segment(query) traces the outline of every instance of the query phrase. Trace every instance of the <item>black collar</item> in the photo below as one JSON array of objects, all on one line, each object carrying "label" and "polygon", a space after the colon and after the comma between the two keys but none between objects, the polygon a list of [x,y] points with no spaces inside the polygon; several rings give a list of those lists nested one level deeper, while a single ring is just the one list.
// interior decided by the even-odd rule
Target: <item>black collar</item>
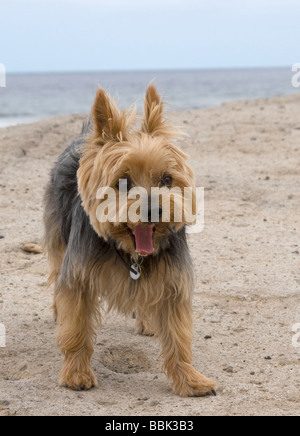
[{"label": "black collar", "polygon": [[123,257],[121,253],[117,248],[115,244],[114,243],[114,248],[117,255],[122,262],[124,266],[128,269],[128,271],[134,274],[136,274],[136,272],[132,267],[132,263],[134,262],[131,262],[130,266]]}]

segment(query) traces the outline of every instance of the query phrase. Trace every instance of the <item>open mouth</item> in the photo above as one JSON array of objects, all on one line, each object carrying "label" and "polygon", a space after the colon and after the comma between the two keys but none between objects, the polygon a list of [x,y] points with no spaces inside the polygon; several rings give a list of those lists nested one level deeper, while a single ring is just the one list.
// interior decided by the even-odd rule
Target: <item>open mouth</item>
[{"label": "open mouth", "polygon": [[154,253],[153,237],[155,230],[155,226],[152,224],[140,224],[131,229],[129,228],[134,245],[135,249],[138,254],[142,256],[146,256],[150,255]]}]

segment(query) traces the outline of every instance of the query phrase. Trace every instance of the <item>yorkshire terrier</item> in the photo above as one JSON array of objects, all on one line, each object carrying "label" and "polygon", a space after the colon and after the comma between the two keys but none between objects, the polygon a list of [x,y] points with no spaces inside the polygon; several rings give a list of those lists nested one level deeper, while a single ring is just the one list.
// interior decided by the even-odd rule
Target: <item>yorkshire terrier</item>
[{"label": "yorkshire terrier", "polygon": [[[162,346],[163,369],[172,383],[173,390],[180,396],[201,396],[215,394],[216,384],[196,371],[192,365],[193,316],[192,312],[193,276],[192,263],[186,239],[186,226],[191,223],[184,210],[181,219],[175,219],[175,206],[185,209],[176,199],[176,194],[170,196],[172,209],[168,219],[164,219],[165,206],[161,195],[155,208],[152,203],[152,188],[160,188],[165,192],[176,188],[183,192],[185,188],[195,188],[194,175],[187,163],[188,157],[171,142],[176,130],[166,122],[163,111],[163,101],[152,84],[147,90],[142,128],[137,129],[135,122],[136,112],[120,111],[113,100],[102,89],[98,89],[90,120],[84,126],[81,134],[65,151],[52,171],[45,197],[45,248],[48,254],[51,271],[49,282],[55,285],[54,307],[57,324],[57,342],[64,356],[64,365],[60,375],[60,385],[76,390],[88,390],[98,385],[91,364],[97,328],[101,323],[101,303],[105,301],[109,310],[113,309],[128,315],[136,313],[137,333],[157,336]],[[138,187],[147,193],[146,218],[142,220],[142,206],[136,207],[136,212],[141,214],[139,220],[133,220],[127,213],[137,200],[127,194]],[[114,219],[101,219],[108,211],[110,204],[108,199],[110,193],[116,201]],[[124,209],[119,200],[125,196],[127,200],[124,220]],[[104,195],[98,193],[104,187]],[[104,202],[108,206],[100,210]]]}]

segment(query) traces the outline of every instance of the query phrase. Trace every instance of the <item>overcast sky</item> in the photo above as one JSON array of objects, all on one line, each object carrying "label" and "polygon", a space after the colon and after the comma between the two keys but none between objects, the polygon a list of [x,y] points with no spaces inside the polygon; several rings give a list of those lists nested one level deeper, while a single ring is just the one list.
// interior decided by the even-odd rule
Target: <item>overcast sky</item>
[{"label": "overcast sky", "polygon": [[4,64],[8,72],[132,70],[159,69],[252,67],[265,66],[288,66],[300,61],[300,0],[0,0],[0,63]]}]

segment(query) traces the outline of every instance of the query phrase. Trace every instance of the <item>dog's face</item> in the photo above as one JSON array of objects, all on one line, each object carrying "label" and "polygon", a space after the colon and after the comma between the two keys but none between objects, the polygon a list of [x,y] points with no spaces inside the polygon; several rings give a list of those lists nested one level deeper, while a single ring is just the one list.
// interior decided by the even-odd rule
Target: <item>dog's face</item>
[{"label": "dog's face", "polygon": [[145,100],[145,112],[142,128],[135,132],[130,129],[136,113],[128,115],[124,112],[120,112],[113,101],[102,89],[98,91],[93,109],[93,134],[88,137],[80,163],[78,174],[78,185],[84,208],[89,217],[94,230],[102,237],[106,239],[110,238],[116,242],[117,247],[132,255],[148,256],[159,252],[161,239],[180,230],[184,225],[192,223],[191,214],[195,214],[195,190],[193,173],[187,164],[187,156],[171,143],[175,131],[165,123],[163,116],[163,104],[154,86],[149,86]]}]

